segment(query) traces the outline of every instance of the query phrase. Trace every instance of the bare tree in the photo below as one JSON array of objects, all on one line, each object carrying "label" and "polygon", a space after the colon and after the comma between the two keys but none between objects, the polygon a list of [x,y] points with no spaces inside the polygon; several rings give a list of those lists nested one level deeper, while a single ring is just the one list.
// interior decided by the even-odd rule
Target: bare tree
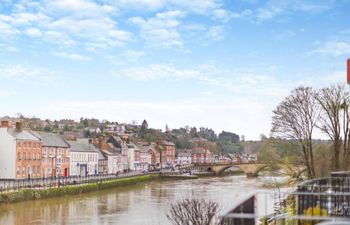
[{"label": "bare tree", "polygon": [[197,198],[191,199],[187,198],[183,200],[171,205],[169,213],[166,215],[173,225],[209,225],[213,224],[215,215],[219,212],[219,207],[218,203],[212,201],[208,201],[203,199],[195,199]]},{"label": "bare tree", "polygon": [[345,166],[348,159],[349,151],[349,114],[348,110],[349,106],[349,94],[342,85],[338,85],[322,89],[317,93],[316,98],[322,110],[321,111],[320,122],[318,126],[325,134],[329,136],[333,143],[333,169],[338,171],[341,167],[340,157],[341,155],[341,148],[343,144],[343,165]]},{"label": "bare tree", "polygon": [[281,102],[273,112],[271,133],[274,135],[293,140],[297,140],[301,145],[309,178],[315,178],[313,150],[312,137],[314,128],[319,117],[319,107],[315,98],[315,91],[310,87],[306,87],[300,86],[293,90],[290,95]]}]

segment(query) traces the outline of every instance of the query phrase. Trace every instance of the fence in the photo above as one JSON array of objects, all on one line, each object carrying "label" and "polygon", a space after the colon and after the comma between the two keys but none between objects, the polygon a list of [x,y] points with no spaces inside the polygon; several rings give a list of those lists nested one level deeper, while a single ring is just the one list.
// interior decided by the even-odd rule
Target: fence
[{"label": "fence", "polygon": [[103,174],[83,176],[62,177],[52,178],[40,178],[21,180],[0,180],[0,192],[10,192],[19,190],[24,189],[46,189],[63,186],[77,186],[86,184],[95,183],[103,181],[114,180],[122,178],[140,176],[148,174],[156,174],[160,172],[150,172],[144,173],[137,171],[132,171],[130,172],[121,173],[115,174]]}]

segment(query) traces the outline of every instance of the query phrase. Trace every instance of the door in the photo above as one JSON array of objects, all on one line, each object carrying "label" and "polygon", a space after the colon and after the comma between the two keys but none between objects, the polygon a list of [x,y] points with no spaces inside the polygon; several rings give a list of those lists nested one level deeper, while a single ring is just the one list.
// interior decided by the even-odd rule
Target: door
[{"label": "door", "polygon": [[64,176],[67,177],[68,177],[68,168],[65,168],[64,171]]}]

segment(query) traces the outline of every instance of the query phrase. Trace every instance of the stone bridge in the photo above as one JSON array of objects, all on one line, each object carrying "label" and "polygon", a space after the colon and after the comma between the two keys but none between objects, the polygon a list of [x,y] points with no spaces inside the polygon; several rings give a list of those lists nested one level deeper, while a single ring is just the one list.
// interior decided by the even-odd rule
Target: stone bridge
[{"label": "stone bridge", "polygon": [[[194,168],[196,168],[202,171],[210,172],[214,172],[216,175],[220,175],[226,170],[230,168],[234,167],[239,169],[245,173],[247,177],[257,177],[259,173],[260,172],[264,169],[268,167],[271,167],[271,164],[265,163],[254,162],[250,163],[220,163],[204,164],[200,164],[194,165]],[[292,168],[293,172],[293,176],[299,177],[304,171],[305,173],[306,167],[303,165],[293,166],[289,166],[286,169],[286,165],[282,164],[275,164],[272,166],[278,167],[279,169],[292,171],[291,170]]]}]

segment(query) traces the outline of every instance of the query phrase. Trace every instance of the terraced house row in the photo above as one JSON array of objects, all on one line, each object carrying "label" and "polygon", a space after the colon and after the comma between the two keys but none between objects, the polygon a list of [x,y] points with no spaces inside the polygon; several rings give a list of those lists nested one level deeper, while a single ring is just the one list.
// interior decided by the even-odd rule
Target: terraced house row
[{"label": "terraced house row", "polygon": [[[109,174],[121,172],[128,170],[146,170],[159,166],[160,162],[165,166],[170,166],[175,164],[175,146],[172,142],[162,141],[151,144],[143,144],[137,145],[133,143],[129,143],[117,136],[104,137],[92,139],[83,139],[65,140],[61,135],[54,133],[40,132],[23,129],[21,121],[11,125],[9,121],[1,121],[0,128],[0,179],[22,179],[75,176],[81,176],[103,174]],[[162,154],[162,160],[159,159]]]}]

